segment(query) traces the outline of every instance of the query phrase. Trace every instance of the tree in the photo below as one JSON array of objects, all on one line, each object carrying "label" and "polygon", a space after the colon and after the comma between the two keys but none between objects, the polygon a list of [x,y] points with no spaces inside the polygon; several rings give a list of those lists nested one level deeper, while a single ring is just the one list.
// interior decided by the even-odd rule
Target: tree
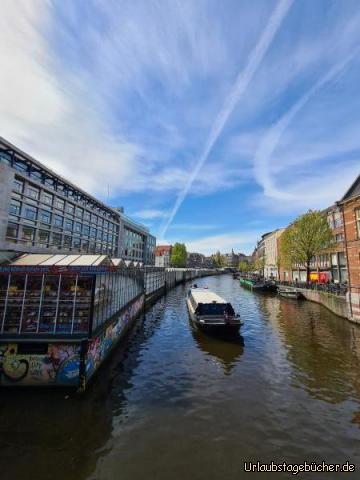
[{"label": "tree", "polygon": [[262,255],[255,260],[254,266],[254,270],[257,271],[262,274],[263,277],[266,263],[266,259],[265,255]]},{"label": "tree", "polygon": [[250,267],[248,263],[249,262],[243,261],[242,260],[239,264],[238,269],[242,272],[247,272],[249,271],[249,267]]},{"label": "tree", "polygon": [[326,217],[319,211],[310,211],[305,214],[300,216],[286,229],[281,238],[280,249],[280,253],[283,265],[294,266],[294,264],[302,265],[306,268],[307,282],[310,282],[310,264],[313,257],[319,255],[322,251],[330,246],[332,239],[332,232],[328,224]]},{"label": "tree", "polygon": [[186,267],[187,259],[187,253],[185,244],[179,243],[175,243],[172,249],[171,255],[170,262],[173,267],[183,268]]},{"label": "tree", "polygon": [[221,254],[220,251],[217,251],[213,258],[214,258],[214,265],[218,268],[220,268],[224,266],[225,264],[224,258]]}]

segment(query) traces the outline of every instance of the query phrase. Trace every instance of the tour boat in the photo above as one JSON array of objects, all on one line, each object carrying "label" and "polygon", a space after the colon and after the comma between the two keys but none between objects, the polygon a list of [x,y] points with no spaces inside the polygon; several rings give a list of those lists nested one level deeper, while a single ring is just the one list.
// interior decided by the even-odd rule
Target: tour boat
[{"label": "tour boat", "polygon": [[202,330],[210,333],[233,332],[238,332],[241,325],[240,316],[235,313],[231,304],[218,295],[206,288],[199,288],[194,286],[188,291],[187,298],[187,304],[191,320],[195,326]]},{"label": "tour boat", "polygon": [[295,299],[303,299],[304,297],[302,293],[300,292],[295,288],[291,287],[287,287],[281,286],[278,290],[279,295],[286,298]]}]

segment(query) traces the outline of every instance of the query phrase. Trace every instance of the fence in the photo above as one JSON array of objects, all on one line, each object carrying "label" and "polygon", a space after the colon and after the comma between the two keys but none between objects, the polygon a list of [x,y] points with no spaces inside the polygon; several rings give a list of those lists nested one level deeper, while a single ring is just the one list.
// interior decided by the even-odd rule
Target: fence
[{"label": "fence", "polygon": [[341,296],[345,296],[348,290],[348,284],[323,283],[309,282],[310,283],[304,282],[298,282],[282,281],[280,282],[275,282],[279,285],[289,286],[306,289],[329,293],[334,295]]}]

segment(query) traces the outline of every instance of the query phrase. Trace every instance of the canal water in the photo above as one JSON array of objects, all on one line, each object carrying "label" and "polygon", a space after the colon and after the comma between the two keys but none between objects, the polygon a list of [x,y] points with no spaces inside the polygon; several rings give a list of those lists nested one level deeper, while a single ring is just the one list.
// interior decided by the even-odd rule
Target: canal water
[{"label": "canal water", "polygon": [[229,275],[200,279],[198,285],[206,285],[231,301],[244,322],[240,337],[230,341],[215,339],[191,330],[185,300],[187,286],[179,286],[170,292],[149,310],[133,331],[126,346],[120,348],[103,368],[85,396],[54,390],[0,390],[0,478],[18,480],[96,480],[153,480],[272,478],[293,478],[292,474],[244,473],[244,462],[301,463],[305,462],[354,463],[358,473],[311,473],[297,475],[309,479],[359,478],[360,460],[360,328],[335,316],[319,305],[257,294],[241,288]]}]

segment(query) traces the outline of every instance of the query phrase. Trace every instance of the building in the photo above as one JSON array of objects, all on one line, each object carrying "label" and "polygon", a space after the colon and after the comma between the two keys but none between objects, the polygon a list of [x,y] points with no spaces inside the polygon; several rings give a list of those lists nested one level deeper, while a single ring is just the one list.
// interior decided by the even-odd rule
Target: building
[{"label": "building", "polygon": [[54,172],[4,139],[0,137],[0,250],[3,256],[22,253],[77,253],[104,254],[154,265],[155,239],[146,227],[134,222],[123,214],[123,209],[111,208]]},{"label": "building", "polygon": [[171,245],[160,245],[155,247],[155,266],[160,267],[170,267],[171,263],[170,261],[171,257],[172,247]]},{"label": "building", "polygon": [[348,294],[349,314],[349,318],[355,322],[360,323],[360,174],[353,184],[337,204],[340,208],[343,216],[344,230],[344,236],[346,259],[348,274],[348,279],[349,289]]},{"label": "building", "polygon": [[190,268],[214,268],[214,262],[212,257],[211,256],[207,257],[203,254],[199,253],[188,253],[187,256],[187,267]]},{"label": "building", "polygon": [[[330,247],[325,250],[320,254],[313,258],[310,264],[311,271],[310,274],[310,280],[316,282],[324,283],[328,282],[341,283],[347,282],[348,277],[346,259],[344,237],[344,228],[341,210],[339,206],[335,204],[322,211],[326,215],[328,223],[333,233],[333,241]],[[305,266],[298,264],[290,272],[281,266],[280,280],[293,281],[307,282]]]},{"label": "building", "polygon": [[281,228],[267,234],[263,237],[264,253],[264,278],[272,278],[279,279],[279,243],[279,239],[286,228]]}]

